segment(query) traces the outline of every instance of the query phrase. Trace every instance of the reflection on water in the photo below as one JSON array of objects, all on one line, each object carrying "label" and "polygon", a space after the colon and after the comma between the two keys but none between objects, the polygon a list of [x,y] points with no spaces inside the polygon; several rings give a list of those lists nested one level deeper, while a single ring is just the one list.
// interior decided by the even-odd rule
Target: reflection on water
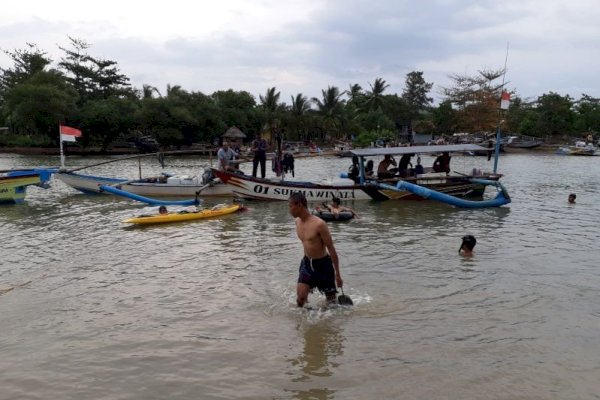
[{"label": "reflection on water", "polygon": [[292,387],[300,387],[296,389],[285,389],[294,394],[294,398],[299,400],[318,399],[333,399],[336,391],[327,385],[325,378],[332,376],[339,365],[337,358],[343,354],[343,346],[344,338],[338,325],[340,320],[330,315],[341,310],[326,310],[330,317],[324,317],[319,310],[306,310],[307,315],[299,324],[297,328],[303,343],[298,344],[300,352],[297,356],[289,360],[293,372],[291,377]]}]

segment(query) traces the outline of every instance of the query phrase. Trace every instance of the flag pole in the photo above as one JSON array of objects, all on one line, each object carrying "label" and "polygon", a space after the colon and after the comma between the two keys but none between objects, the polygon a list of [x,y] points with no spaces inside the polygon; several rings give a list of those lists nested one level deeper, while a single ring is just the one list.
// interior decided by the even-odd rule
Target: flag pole
[{"label": "flag pole", "polygon": [[[493,173],[496,174],[497,170],[501,141],[501,128],[500,128],[502,121],[502,105],[500,105],[499,112],[499,119],[497,127],[496,135],[496,139],[494,163]],[[509,43],[507,42],[505,61],[503,75],[501,90],[501,98],[504,91],[506,70],[507,66]]]},{"label": "flag pole", "polygon": [[60,153],[60,162],[61,168],[65,168],[65,158],[63,148],[63,143],[62,139],[60,125],[60,121],[59,123],[59,135]]}]

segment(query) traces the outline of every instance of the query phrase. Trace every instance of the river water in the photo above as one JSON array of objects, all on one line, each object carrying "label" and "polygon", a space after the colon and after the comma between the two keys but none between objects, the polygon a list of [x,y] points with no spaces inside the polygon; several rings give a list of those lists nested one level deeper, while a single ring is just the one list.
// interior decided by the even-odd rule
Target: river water
[{"label": "river water", "polygon": [[[600,251],[598,242],[600,214],[600,157],[509,154],[500,158],[499,171],[514,202],[499,209],[463,210],[431,202],[350,202],[362,218],[329,226],[340,257],[346,293],[356,302],[354,308],[326,308],[319,294],[310,295],[310,311],[295,308],[295,281],[302,252],[286,202],[248,203],[249,211],[213,220],[139,228],[125,227],[121,220],[148,210],[128,200],[105,196],[85,196],[54,180],[52,189],[29,188],[26,204],[0,207],[0,399],[427,399],[600,399]],[[317,180],[347,169],[350,159],[324,158],[296,159],[296,174]],[[58,158],[0,154],[0,168],[58,164]],[[134,160],[92,168],[89,173],[136,177],[139,164]],[[167,160],[167,171],[196,173],[209,160],[183,157]],[[453,156],[452,169],[492,168],[486,158]],[[478,240],[474,258],[466,259],[456,254],[462,237],[472,233]],[[161,171],[155,159],[144,159],[141,166],[146,174]],[[86,165],[103,159],[72,157],[68,165]],[[577,205],[566,204],[569,192],[577,193]]]}]

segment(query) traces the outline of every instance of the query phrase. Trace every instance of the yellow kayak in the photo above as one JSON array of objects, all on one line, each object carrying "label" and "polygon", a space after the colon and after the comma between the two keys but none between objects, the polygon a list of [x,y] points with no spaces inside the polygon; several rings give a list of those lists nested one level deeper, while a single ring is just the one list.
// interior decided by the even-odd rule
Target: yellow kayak
[{"label": "yellow kayak", "polygon": [[239,211],[242,207],[241,205],[237,204],[226,205],[222,204],[213,207],[209,209],[205,209],[197,211],[187,212],[180,212],[147,216],[140,216],[127,219],[123,221],[123,223],[144,224],[149,224],[166,223],[186,221],[202,219],[220,216],[230,214]]}]

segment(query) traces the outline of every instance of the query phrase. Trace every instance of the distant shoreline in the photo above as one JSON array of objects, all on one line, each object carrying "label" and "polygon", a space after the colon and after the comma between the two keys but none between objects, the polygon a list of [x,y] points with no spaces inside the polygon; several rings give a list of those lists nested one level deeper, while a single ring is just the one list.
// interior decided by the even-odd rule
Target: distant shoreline
[{"label": "distant shoreline", "polygon": [[[79,148],[67,147],[64,155],[71,156],[75,155],[79,156],[118,155],[127,155],[144,154],[137,149],[129,147],[118,147],[112,148],[102,151],[100,147],[95,147]],[[0,153],[24,155],[60,155],[60,150],[58,147],[54,148],[40,147],[0,147]],[[197,155],[199,154],[208,155],[210,151],[214,155],[217,150],[216,148],[210,149],[206,147],[198,147],[194,146],[190,147],[185,146],[180,149],[173,148],[161,149],[162,152],[173,151],[180,151],[182,155],[190,154],[191,155]],[[561,145],[553,144],[544,144],[539,147],[531,149],[509,148],[508,153],[553,153]],[[324,151],[322,155],[334,154],[335,152]]]},{"label": "distant shoreline", "polygon": [[[144,154],[135,148],[127,147],[117,147],[108,149],[104,151],[99,147],[76,148],[68,147],[65,150],[65,156],[71,156],[75,155],[82,156],[111,155],[129,155]],[[0,153],[16,154],[21,155],[60,155],[60,148],[34,147],[0,147]],[[208,154],[211,150],[214,155],[217,149],[198,148],[192,147],[183,147],[179,150],[175,148],[163,149],[159,151],[181,151],[181,154],[185,155],[187,150],[191,154]]]}]

